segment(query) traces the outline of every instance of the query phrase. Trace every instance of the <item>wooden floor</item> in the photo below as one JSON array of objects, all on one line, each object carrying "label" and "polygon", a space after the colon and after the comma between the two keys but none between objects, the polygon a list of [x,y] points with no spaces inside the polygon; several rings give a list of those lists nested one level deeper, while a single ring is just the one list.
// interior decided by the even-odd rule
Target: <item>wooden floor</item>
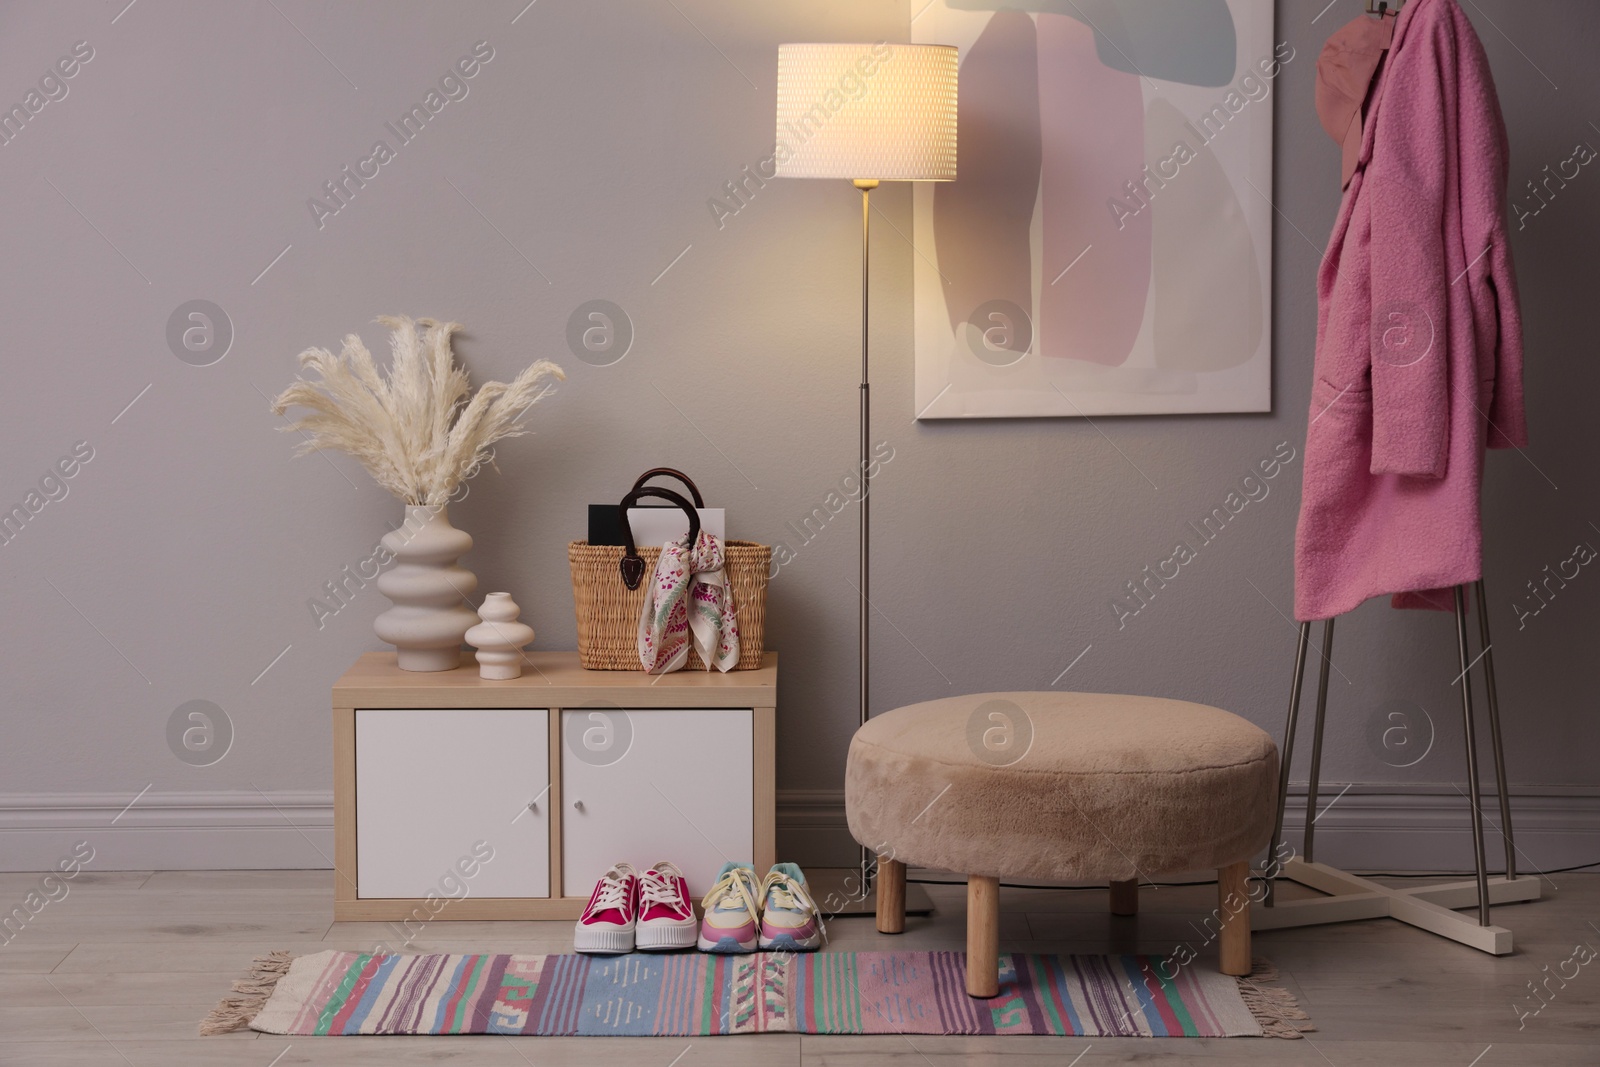
[{"label": "wooden floor", "polygon": [[[1573,961],[1575,946],[1600,946],[1600,874],[1555,875],[1542,901],[1497,909],[1497,920],[1516,930],[1518,953],[1498,960],[1388,920],[1258,934],[1256,952],[1271,958],[1320,1029],[1307,1040],[1179,1040],[770,1035],[732,1038],[286,1038],[248,1033],[199,1039],[195,1026],[255,954],[275,949],[363,948],[390,936],[380,924],[332,923],[330,871],[269,872],[83,873],[0,951],[0,1063],[7,1067],[86,1065],[268,1067],[458,1063],[484,1067],[627,1064],[631,1067],[698,1067],[709,1064],[943,1067],[968,1062],[1097,1066],[1114,1063],[1311,1065],[1315,1067],[1484,1067],[1600,1064],[1600,959],[1583,966]],[[1003,890],[1002,950],[1170,953],[1215,902],[1212,889],[1144,888],[1138,918],[1112,919],[1101,892]],[[910,918],[901,937],[877,935],[870,919],[839,919],[830,924],[831,949],[962,948],[964,895],[959,887],[934,886],[935,915]],[[570,952],[570,923],[435,922],[412,946],[415,951]],[[8,909],[39,884],[35,875],[0,874],[0,910]],[[1530,980],[1576,972],[1564,985],[1552,977],[1543,1011],[1519,1020],[1519,1006],[1531,1012]]]}]

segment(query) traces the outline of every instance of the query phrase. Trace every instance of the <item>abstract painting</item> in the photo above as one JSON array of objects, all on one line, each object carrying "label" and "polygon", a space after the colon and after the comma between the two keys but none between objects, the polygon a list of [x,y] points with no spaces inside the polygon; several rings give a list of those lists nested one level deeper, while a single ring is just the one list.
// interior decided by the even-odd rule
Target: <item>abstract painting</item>
[{"label": "abstract painting", "polygon": [[957,180],[914,185],[916,411],[919,418],[1062,416],[1194,412],[1260,412],[1271,407],[1272,109],[1278,79],[1296,53],[1275,40],[1272,0],[935,0],[911,23],[915,42],[956,44],[961,50]]}]

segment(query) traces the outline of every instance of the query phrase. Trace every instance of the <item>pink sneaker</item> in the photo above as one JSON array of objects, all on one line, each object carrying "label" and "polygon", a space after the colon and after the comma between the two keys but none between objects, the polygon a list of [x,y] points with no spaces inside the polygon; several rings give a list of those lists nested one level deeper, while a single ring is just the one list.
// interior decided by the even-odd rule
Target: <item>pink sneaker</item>
[{"label": "pink sneaker", "polygon": [[757,950],[760,930],[760,917],[758,900],[759,888],[753,868],[747,863],[729,861],[724,865],[714,886],[702,901],[703,917],[697,944],[700,951],[723,954],[753,953]]},{"label": "pink sneaker", "polygon": [[696,942],[696,918],[689,896],[686,881],[681,871],[671,862],[659,862],[640,876],[640,896],[636,938],[636,946],[640,951],[677,949],[693,947]]},{"label": "pink sneaker", "polygon": [[627,862],[613,865],[597,882],[585,911],[575,926],[574,947],[577,952],[592,954],[623,954],[631,952],[635,945],[638,893],[638,878],[635,869]]}]

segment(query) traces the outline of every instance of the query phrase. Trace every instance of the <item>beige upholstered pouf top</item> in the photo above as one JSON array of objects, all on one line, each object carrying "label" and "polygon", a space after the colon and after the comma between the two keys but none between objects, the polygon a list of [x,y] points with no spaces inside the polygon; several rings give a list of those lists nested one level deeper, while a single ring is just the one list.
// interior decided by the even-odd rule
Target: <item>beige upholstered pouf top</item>
[{"label": "beige upholstered pouf top", "polygon": [[1086,693],[1014,692],[946,698],[903,707],[873,718],[857,732],[849,750],[845,798],[850,831],[861,844],[903,862],[971,875],[1056,880],[1142,880],[1183,871],[1213,869],[1251,858],[1269,843],[1274,815],[1278,755],[1268,734],[1235,714],[1204,705],[1160,698]]}]

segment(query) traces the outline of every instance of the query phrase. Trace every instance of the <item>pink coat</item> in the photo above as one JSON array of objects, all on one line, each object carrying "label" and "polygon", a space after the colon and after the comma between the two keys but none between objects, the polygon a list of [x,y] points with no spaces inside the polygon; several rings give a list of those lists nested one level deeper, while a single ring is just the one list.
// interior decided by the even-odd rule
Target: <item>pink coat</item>
[{"label": "pink coat", "polygon": [[1524,447],[1521,320],[1506,224],[1508,145],[1490,71],[1480,42],[1455,0],[1411,0],[1399,15],[1389,55],[1378,73],[1364,127],[1359,163],[1346,191],[1319,275],[1319,322],[1296,550],[1296,616],[1301,620],[1328,618],[1349,611],[1371,596],[1395,592],[1395,607],[1451,607],[1447,588],[1482,577],[1480,489],[1484,447]]}]

